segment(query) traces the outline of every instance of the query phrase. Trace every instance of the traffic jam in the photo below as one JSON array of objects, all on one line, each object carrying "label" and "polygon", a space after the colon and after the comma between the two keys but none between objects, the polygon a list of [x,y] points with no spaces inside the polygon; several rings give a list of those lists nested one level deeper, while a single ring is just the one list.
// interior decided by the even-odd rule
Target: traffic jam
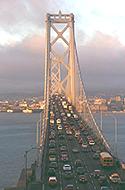
[{"label": "traffic jam", "polygon": [[117,159],[113,157],[111,153],[107,151],[105,147],[98,138],[92,129],[87,124],[78,114],[73,106],[66,100],[65,96],[53,95],[49,103],[49,121],[48,125],[46,142],[45,163],[46,163],[44,175],[44,189],[69,190],[97,190],[107,190],[124,189],[122,184],[123,182],[121,172],[121,168],[119,163]]}]

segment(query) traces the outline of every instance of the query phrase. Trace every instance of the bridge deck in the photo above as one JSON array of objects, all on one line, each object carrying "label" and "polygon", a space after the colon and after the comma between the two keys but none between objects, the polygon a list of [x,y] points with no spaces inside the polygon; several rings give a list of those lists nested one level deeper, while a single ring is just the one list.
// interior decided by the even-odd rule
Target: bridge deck
[{"label": "bridge deck", "polygon": [[[67,185],[73,185],[73,190],[100,190],[102,186],[106,186],[113,190],[124,189],[119,183],[113,183],[109,180],[109,176],[113,173],[117,172],[123,181],[125,176],[123,176],[124,172],[117,164],[117,159],[116,161],[114,157],[114,166],[109,168],[105,168],[101,166],[100,161],[98,157],[94,156],[96,151],[96,155],[103,151],[106,151],[106,148],[100,143],[98,139],[93,133],[90,127],[86,125],[86,124],[78,115],[77,119],[77,114],[75,110],[72,106],[68,107],[62,105],[62,101],[66,101],[67,106],[68,102],[62,98],[57,96],[53,96],[53,97],[50,101],[49,116],[49,120],[46,141],[46,145],[44,155],[44,159],[42,181],[42,190],[53,190],[51,189],[60,190],[68,190]],[[55,176],[57,180],[57,185],[49,185],[49,177],[53,177]],[[94,174],[94,170],[100,170],[102,174],[101,173],[102,178],[96,177]],[[71,167],[71,171],[67,171],[62,167],[66,164],[69,164]],[[89,146],[88,139],[91,136],[95,144]],[[80,175],[84,175],[87,180],[86,182],[80,180]],[[76,160],[80,160],[79,167],[76,164]],[[104,181],[100,179],[105,178]],[[61,125],[59,123],[61,119]],[[84,147],[81,145],[84,144]]]}]

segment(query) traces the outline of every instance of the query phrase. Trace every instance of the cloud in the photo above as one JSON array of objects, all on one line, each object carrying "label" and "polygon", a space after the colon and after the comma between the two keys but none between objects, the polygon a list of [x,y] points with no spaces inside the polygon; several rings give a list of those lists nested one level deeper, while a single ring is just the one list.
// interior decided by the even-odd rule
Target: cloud
[{"label": "cloud", "polygon": [[116,89],[116,91],[121,89],[125,89],[124,85],[125,77],[125,46],[122,45],[116,37],[113,37],[109,35],[106,35],[100,32],[96,32],[94,36],[87,42],[86,42],[84,46],[81,46],[77,49],[79,49],[79,56],[81,65],[81,68],[85,84],[86,84],[86,89],[100,90],[104,90],[105,91],[111,89]]},{"label": "cloud", "polygon": [[4,92],[9,92],[18,91],[22,93],[31,91],[36,94],[38,94],[37,92],[41,91],[44,78],[43,71],[44,73],[44,54],[43,56],[44,48],[42,36],[40,36],[36,35],[25,39],[24,41],[12,47],[7,47],[1,48],[0,53],[0,58],[1,56],[0,63],[0,89]]}]

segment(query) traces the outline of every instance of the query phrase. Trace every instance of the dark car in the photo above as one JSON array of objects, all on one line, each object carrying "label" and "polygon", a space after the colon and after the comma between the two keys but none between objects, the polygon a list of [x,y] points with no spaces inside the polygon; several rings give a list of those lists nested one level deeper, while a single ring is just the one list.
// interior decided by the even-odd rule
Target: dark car
[{"label": "dark car", "polygon": [[49,167],[51,168],[55,168],[56,170],[57,166],[57,162],[52,161],[51,163],[50,161]]},{"label": "dark car", "polygon": [[98,179],[99,183],[102,185],[107,183],[107,177],[106,176],[101,174]]},{"label": "dark car", "polygon": [[55,176],[56,174],[56,172],[54,168],[49,168],[48,171],[48,176],[50,177],[51,176]]},{"label": "dark car", "polygon": [[67,149],[67,147],[65,146],[61,146],[60,149],[60,151],[66,151]]},{"label": "dark car", "polygon": [[76,173],[82,175],[80,174],[84,174],[85,171],[83,167],[77,167],[76,172]]},{"label": "dark car", "polygon": [[82,165],[82,161],[79,159],[78,158],[75,162],[75,166],[77,167],[81,167]]},{"label": "dark car", "polygon": [[68,184],[64,189],[65,190],[75,190],[73,185],[72,184]]},{"label": "dark car", "polygon": [[85,183],[88,181],[86,175],[80,175],[78,179],[80,181],[78,182]]},{"label": "dark car", "polygon": [[70,171],[65,171],[64,174],[63,174],[65,179],[69,179],[73,178],[73,173]]},{"label": "dark car", "polygon": [[99,159],[99,155],[96,151],[93,155],[93,159],[98,160]]}]

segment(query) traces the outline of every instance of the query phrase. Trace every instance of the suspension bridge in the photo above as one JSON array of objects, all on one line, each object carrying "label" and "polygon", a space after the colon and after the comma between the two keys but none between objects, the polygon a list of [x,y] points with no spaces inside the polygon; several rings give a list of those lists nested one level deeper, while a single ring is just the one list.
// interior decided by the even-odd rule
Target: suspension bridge
[{"label": "suspension bridge", "polygon": [[[116,165],[114,156],[114,167],[112,167],[108,170],[103,169],[98,158],[94,160],[94,155],[98,155],[98,152],[108,152],[112,154],[109,144],[103,135],[100,129],[97,125],[89,107],[85,93],[78,55],[75,39],[74,18],[74,14],[62,14],[60,10],[58,14],[46,14],[46,31],[45,64],[45,72],[44,95],[45,106],[41,128],[40,139],[40,145],[42,152],[42,170],[41,174],[42,184],[42,189],[52,189],[52,188],[60,190],[91,189],[101,189],[116,189],[120,188],[117,183],[112,184],[108,177],[119,170]],[[93,173],[97,171],[102,171],[103,174],[99,178]],[[51,185],[51,181],[57,185]],[[77,168],[77,162],[79,163]]]},{"label": "suspension bridge", "polygon": [[[27,183],[27,177],[26,180],[26,189],[57,190],[105,190],[111,189],[113,190],[124,189],[121,184],[124,179],[124,173],[116,157],[112,153],[108,143],[97,124],[89,107],[85,93],[78,55],[75,39],[74,18],[74,14],[63,14],[60,10],[58,14],[47,14],[45,22],[46,23],[45,50],[45,69],[44,92],[44,97],[45,107],[41,117],[40,134],[37,139],[37,144],[40,149],[40,163],[38,167],[40,168],[39,180],[40,186],[37,187],[37,178],[35,181]],[[101,152],[106,152],[110,154],[113,160],[113,166],[110,168],[110,162],[108,167],[102,167],[99,156]],[[118,174],[120,178],[116,183],[111,180],[111,174]],[[27,169],[26,171],[26,177],[27,175]]]}]

